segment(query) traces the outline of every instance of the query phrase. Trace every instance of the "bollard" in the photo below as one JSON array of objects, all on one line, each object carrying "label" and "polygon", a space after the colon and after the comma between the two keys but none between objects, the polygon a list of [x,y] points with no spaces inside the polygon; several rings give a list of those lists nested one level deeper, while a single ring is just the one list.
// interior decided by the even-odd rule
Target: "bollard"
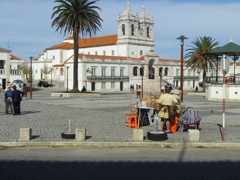
[{"label": "bollard", "polygon": [[76,128],[75,133],[75,140],[80,141],[85,141],[86,139],[86,129],[78,128]]},{"label": "bollard", "polygon": [[196,129],[188,129],[189,137],[189,141],[192,142],[199,142],[200,140],[200,131]]},{"label": "bollard", "polygon": [[20,137],[19,141],[30,141],[31,139],[32,133],[32,129],[30,128],[20,128]]},{"label": "bollard", "polygon": [[143,129],[133,129],[133,141],[143,141],[144,140],[143,133]]}]

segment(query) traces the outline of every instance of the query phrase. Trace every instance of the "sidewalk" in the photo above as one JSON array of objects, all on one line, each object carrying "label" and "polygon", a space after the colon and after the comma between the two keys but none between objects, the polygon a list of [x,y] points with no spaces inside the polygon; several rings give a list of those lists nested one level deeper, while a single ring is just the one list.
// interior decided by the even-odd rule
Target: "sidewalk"
[{"label": "sidewalk", "polygon": [[[160,142],[155,142],[145,139],[144,142],[132,142],[132,130],[124,126],[125,114],[129,112],[130,108],[130,100],[135,98],[135,94],[126,93],[122,94],[102,94],[100,98],[74,98],[52,97],[50,95],[51,91],[59,90],[54,88],[37,88],[33,93],[33,99],[23,100],[21,106],[22,115],[18,116],[9,115],[5,115],[3,98],[3,94],[0,98],[0,146],[6,146],[10,147],[17,146],[75,146],[98,147],[187,147],[240,147],[240,119],[239,121],[240,109],[238,103],[226,103],[225,143],[223,143],[221,138],[220,127],[223,121],[222,112],[222,102],[209,102],[202,96],[184,94],[184,105],[192,107],[198,110],[202,119],[200,126],[200,142],[196,143],[188,143],[188,133],[179,131],[168,135],[168,140]],[[61,133],[68,131],[69,118],[72,120],[71,128],[71,132],[74,132],[76,128],[85,128],[87,137],[86,142],[78,142],[75,140],[66,140],[61,138]],[[32,133],[33,137],[30,142],[18,142],[20,128],[32,128]],[[144,126],[143,128],[145,137],[148,131],[156,129],[154,127]]]}]

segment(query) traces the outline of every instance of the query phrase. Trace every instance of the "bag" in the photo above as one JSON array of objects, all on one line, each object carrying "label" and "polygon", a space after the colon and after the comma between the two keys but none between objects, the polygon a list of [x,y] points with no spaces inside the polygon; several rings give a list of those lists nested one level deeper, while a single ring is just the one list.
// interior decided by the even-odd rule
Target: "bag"
[{"label": "bag", "polygon": [[7,98],[7,102],[12,103],[12,99],[13,98],[9,97]]}]

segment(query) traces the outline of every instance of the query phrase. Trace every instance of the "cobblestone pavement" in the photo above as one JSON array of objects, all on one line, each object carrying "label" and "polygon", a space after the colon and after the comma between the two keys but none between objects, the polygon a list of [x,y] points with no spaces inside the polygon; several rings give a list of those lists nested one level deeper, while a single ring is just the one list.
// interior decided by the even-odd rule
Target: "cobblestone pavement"
[{"label": "cobblestone pavement", "polygon": [[[130,101],[135,98],[135,94],[123,93],[102,94],[100,98],[73,98],[51,97],[51,91],[55,91],[58,89],[50,88],[35,88],[33,92],[33,99],[23,99],[21,106],[22,115],[6,115],[4,109],[3,93],[0,98],[0,142],[17,142],[19,138],[19,134],[20,128],[32,128],[33,142],[40,141],[75,141],[73,140],[66,140],[61,138],[61,132],[68,132],[69,117],[72,121],[71,126],[71,131],[74,132],[77,127],[86,128],[87,140],[85,141],[94,142],[125,142],[132,141],[132,132],[133,130],[124,126],[124,121],[126,113],[128,113],[130,109]],[[198,110],[202,119],[200,126],[200,142],[222,142],[220,128],[223,122],[222,109],[222,102],[211,102],[204,99],[206,97],[194,95],[196,96],[184,95],[184,105],[187,106],[193,107]],[[226,103],[226,113],[225,142],[231,142],[240,143],[240,121],[239,117],[240,111],[239,103]],[[168,135],[168,142],[183,142],[188,140],[188,133],[179,131]],[[144,125],[144,135],[146,136],[147,132],[156,128]]]}]

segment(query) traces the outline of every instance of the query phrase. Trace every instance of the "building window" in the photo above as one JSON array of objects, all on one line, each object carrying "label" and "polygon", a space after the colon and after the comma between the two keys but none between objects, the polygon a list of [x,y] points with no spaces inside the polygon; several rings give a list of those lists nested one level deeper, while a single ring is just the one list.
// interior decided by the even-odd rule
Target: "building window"
[{"label": "building window", "polygon": [[125,35],[125,24],[122,24],[122,35]]},{"label": "building window", "polygon": [[180,69],[176,69],[176,76],[180,76]]},{"label": "building window", "polygon": [[88,55],[90,55],[90,52],[88,52]]},{"label": "building window", "polygon": [[102,82],[102,88],[103,90],[106,89],[106,83],[104,82]]},{"label": "building window", "polygon": [[52,59],[53,57],[53,60],[55,60],[55,56],[53,55]]},{"label": "building window", "polygon": [[140,56],[142,56],[143,55],[143,51],[141,49],[140,51]]},{"label": "building window", "polygon": [[98,54],[96,50],[95,53],[96,56]]},{"label": "building window", "polygon": [[112,56],[114,56],[114,50],[112,50]]},{"label": "building window", "polygon": [[134,35],[134,24],[132,24],[131,27],[131,35]]},{"label": "building window", "polygon": [[115,75],[115,68],[112,68],[111,71],[111,77],[114,77]]},{"label": "building window", "polygon": [[103,55],[106,55],[106,51],[103,51]]},{"label": "building window", "polygon": [[168,76],[168,68],[166,66],[164,73],[165,76]]},{"label": "building window", "polygon": [[135,66],[133,69],[133,76],[137,76],[138,67]]},{"label": "building window", "polygon": [[190,76],[190,69],[188,69],[188,76]]},{"label": "building window", "polygon": [[115,89],[115,82],[111,82],[111,89]]},{"label": "building window", "polygon": [[159,76],[162,76],[163,74],[162,70],[163,72],[163,67],[160,67],[159,70]]},{"label": "building window", "polygon": [[60,74],[62,77],[63,73],[63,68],[60,68]]},{"label": "building window", "polygon": [[106,75],[106,68],[102,68],[102,76],[105,77]]},{"label": "building window", "polygon": [[37,70],[35,70],[36,75],[37,74]]},{"label": "building window", "polygon": [[96,68],[91,68],[92,76],[96,76]]},{"label": "building window", "polygon": [[150,29],[151,28],[147,27],[147,35],[148,39],[150,36]]},{"label": "building window", "polygon": [[124,69],[122,67],[120,70],[120,76],[123,77],[124,75]]}]

